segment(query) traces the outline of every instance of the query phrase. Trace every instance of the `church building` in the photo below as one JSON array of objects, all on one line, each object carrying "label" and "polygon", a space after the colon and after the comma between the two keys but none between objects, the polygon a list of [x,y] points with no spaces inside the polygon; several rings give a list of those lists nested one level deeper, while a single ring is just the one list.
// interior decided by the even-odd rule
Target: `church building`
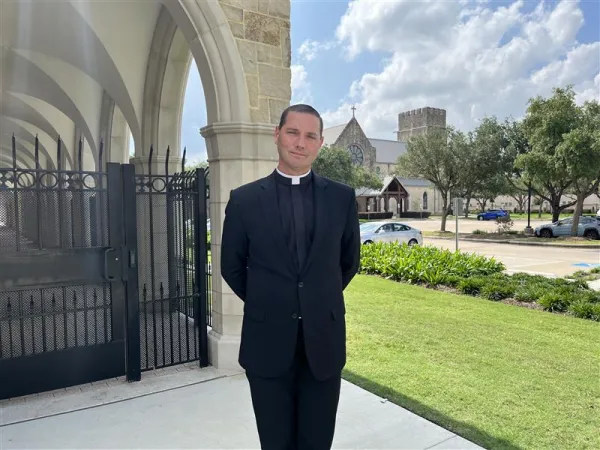
[{"label": "church building", "polygon": [[353,107],[352,117],[348,123],[324,129],[324,145],[346,149],[351,155],[353,163],[364,167],[374,172],[382,179],[383,187],[379,190],[364,188],[355,189],[360,212],[388,212],[397,217],[418,217],[421,213],[442,214],[442,199],[434,185],[429,180],[399,177],[396,173],[396,164],[399,157],[406,152],[408,139],[413,135],[425,133],[433,127],[446,127],[446,110],[427,107],[399,113],[398,120],[397,140],[376,139],[367,137],[355,116]]}]

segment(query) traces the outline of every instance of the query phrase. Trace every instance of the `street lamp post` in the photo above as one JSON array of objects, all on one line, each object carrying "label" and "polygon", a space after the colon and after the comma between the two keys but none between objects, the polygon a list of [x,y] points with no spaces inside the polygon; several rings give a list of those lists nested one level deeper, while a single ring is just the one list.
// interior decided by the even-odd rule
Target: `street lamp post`
[{"label": "street lamp post", "polygon": [[532,228],[530,223],[531,215],[531,204],[532,190],[531,183],[529,183],[528,186],[528,221],[526,229],[525,228],[526,233],[532,233]]}]

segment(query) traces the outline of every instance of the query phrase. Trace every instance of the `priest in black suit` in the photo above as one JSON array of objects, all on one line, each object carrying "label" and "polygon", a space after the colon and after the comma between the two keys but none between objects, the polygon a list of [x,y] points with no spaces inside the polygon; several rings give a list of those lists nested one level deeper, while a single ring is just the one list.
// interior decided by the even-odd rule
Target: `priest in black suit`
[{"label": "priest in black suit", "polygon": [[279,164],[269,176],[232,190],[226,207],[221,249],[221,272],[225,281],[244,303],[244,313],[239,361],[246,372],[262,449],[330,449],[333,441],[341,384],[341,373],[346,361],[346,336],[344,290],[358,271],[360,258],[359,224],[354,189],[319,175],[310,169],[323,143],[323,122],[318,112],[308,105],[293,105],[284,110],[274,135],[279,155]]}]

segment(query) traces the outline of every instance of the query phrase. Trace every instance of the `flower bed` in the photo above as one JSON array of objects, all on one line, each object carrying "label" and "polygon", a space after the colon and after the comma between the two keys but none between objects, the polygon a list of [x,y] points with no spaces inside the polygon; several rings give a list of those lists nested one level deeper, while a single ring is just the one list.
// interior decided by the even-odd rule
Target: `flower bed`
[{"label": "flower bed", "polygon": [[456,252],[431,246],[409,246],[397,243],[374,243],[362,246],[360,272],[379,276],[401,282],[424,285],[431,288],[444,288],[457,292],[490,300],[543,309],[550,312],[568,314],[581,318],[600,321],[600,293],[589,288],[585,280],[554,279],[523,273],[508,275],[504,273],[505,266],[494,259],[472,253]]}]

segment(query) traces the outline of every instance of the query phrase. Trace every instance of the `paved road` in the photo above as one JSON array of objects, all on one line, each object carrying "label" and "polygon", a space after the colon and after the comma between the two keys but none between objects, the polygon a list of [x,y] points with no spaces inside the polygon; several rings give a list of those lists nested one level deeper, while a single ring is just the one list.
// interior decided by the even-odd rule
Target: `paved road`
[{"label": "paved road", "polygon": [[[505,264],[509,273],[518,271],[541,274],[548,276],[565,276],[582,269],[588,269],[596,265],[600,265],[600,249],[595,249],[534,246],[459,241],[459,250],[465,252],[472,252],[495,258]],[[455,240],[424,238],[424,244],[437,246],[442,248],[455,249]],[[587,267],[577,264],[590,264]]]}]

